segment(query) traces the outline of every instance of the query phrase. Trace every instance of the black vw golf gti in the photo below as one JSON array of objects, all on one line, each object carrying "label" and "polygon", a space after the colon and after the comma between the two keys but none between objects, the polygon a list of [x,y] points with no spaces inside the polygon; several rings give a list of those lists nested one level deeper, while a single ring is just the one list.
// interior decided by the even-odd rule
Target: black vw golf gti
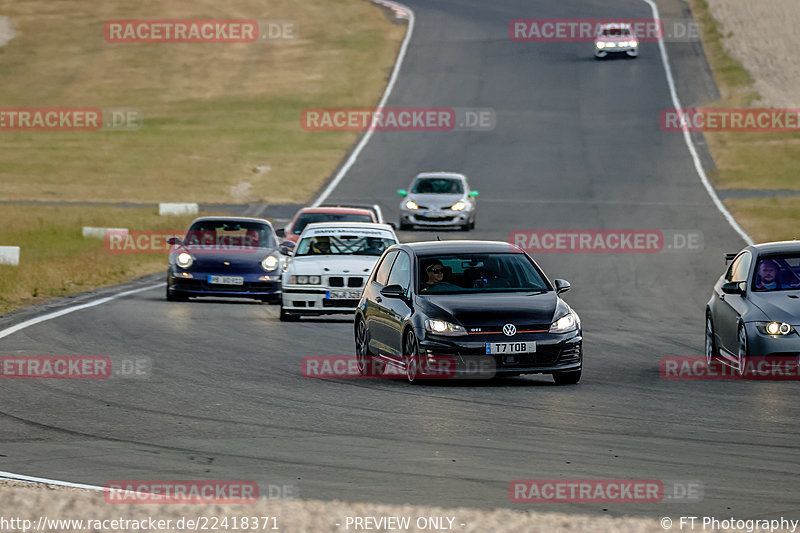
[{"label": "black vw golf gti", "polygon": [[[425,376],[486,375],[487,369],[494,375],[514,375],[536,373],[552,374],[556,384],[574,384],[580,380],[582,365],[582,331],[579,317],[558,295],[571,287],[565,280],[550,281],[536,263],[518,247],[504,242],[474,241],[439,241],[394,245],[384,252],[366,285],[356,311],[355,322],[356,353],[362,372],[366,373],[378,361],[387,368],[405,373],[410,382]],[[453,363],[452,372],[442,373],[442,360]]]}]

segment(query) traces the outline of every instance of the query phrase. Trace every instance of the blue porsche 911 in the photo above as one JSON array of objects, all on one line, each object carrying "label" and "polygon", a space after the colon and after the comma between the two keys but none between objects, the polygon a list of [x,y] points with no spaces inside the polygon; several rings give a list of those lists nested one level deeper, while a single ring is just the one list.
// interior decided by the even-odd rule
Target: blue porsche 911
[{"label": "blue porsche 911", "polygon": [[172,238],[168,241],[172,246],[169,256],[166,297],[170,301],[186,300],[191,297],[204,296],[251,298],[271,303],[278,303],[281,295],[281,270],[284,262],[273,226],[265,219],[241,217],[200,217],[193,221],[184,239]]}]

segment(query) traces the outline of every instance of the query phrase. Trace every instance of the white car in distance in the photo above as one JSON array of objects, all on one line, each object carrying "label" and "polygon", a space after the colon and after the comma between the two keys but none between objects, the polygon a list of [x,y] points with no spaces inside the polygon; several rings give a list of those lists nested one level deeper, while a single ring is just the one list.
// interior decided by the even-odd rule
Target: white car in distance
[{"label": "white car in distance", "polygon": [[343,314],[354,313],[366,281],[384,250],[399,241],[394,231],[388,224],[328,222],[309,224],[301,234],[282,275],[282,295],[280,313],[280,321],[294,321],[304,315]]}]

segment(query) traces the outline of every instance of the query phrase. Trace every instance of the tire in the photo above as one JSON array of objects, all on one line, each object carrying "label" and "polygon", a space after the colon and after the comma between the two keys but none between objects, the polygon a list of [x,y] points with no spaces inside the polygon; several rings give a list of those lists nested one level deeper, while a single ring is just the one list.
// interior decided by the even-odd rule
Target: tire
[{"label": "tire", "polygon": [[404,336],[403,351],[405,354],[406,376],[409,382],[410,383],[414,383],[421,373],[418,341],[412,329],[408,329]]},{"label": "tire", "polygon": [[299,320],[299,316],[295,314],[285,311],[283,307],[282,302],[281,304],[279,318],[283,322],[295,322]]},{"label": "tire", "polygon": [[475,219],[474,219],[470,222],[469,227],[470,230],[474,230],[475,228]]},{"label": "tire", "polygon": [[166,290],[166,300],[170,302],[184,302],[188,300],[188,298],[184,296],[177,295],[170,292],[169,284],[168,283]]},{"label": "tire", "polygon": [[356,356],[358,368],[360,373],[365,376],[369,375],[370,366],[373,360],[373,355],[369,349],[369,333],[363,319],[359,315],[356,319],[354,330],[356,346]]},{"label": "tire", "polygon": [[472,224],[468,223],[460,226],[461,231],[470,231],[471,227],[471,225]]},{"label": "tire", "polygon": [[412,228],[412,226],[408,224],[401,222],[400,222],[398,226],[398,229],[401,231],[410,231]]},{"label": "tire", "polygon": [[735,369],[740,377],[744,376],[748,357],[749,357],[749,346],[748,346],[746,330],[743,323],[740,323],[738,330],[738,353],[737,366]]},{"label": "tire", "polygon": [[573,385],[579,382],[581,377],[582,369],[575,371],[557,372],[553,373],[553,378],[556,385]]},{"label": "tire", "polygon": [[707,365],[711,365],[714,360],[719,357],[719,351],[715,339],[713,324],[711,317],[710,312],[707,312],[706,317],[705,342],[705,347],[704,351]]}]

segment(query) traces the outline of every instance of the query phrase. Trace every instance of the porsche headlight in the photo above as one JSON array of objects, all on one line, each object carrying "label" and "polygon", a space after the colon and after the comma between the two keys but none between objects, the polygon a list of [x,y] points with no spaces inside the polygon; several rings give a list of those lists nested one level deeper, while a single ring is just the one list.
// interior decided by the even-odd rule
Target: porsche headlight
[{"label": "porsche headlight", "polygon": [[419,209],[419,206],[414,201],[410,200],[406,202],[405,206],[406,208],[411,210],[415,210]]},{"label": "porsche headlight", "polygon": [[442,320],[434,319],[425,319],[425,329],[430,332],[441,335],[461,335],[466,334],[465,327]]},{"label": "porsche headlight", "polygon": [[277,269],[279,265],[279,258],[273,255],[270,255],[263,259],[261,263],[262,268],[266,271],[272,271]]},{"label": "porsche headlight", "polygon": [[789,324],[784,322],[779,323],[779,322],[772,321],[772,322],[757,325],[761,333],[764,333],[770,335],[788,335],[794,331],[793,327]]},{"label": "porsche headlight", "polygon": [[550,333],[561,333],[569,331],[576,327],[576,319],[574,314],[570,312],[552,323],[549,330]]},{"label": "porsche headlight", "polygon": [[451,210],[458,211],[464,210],[466,207],[466,203],[462,201],[458,201],[450,208]]},{"label": "porsche headlight", "polygon": [[185,252],[181,252],[176,259],[176,264],[180,267],[185,269],[190,267],[193,263],[193,259],[191,255]]}]

